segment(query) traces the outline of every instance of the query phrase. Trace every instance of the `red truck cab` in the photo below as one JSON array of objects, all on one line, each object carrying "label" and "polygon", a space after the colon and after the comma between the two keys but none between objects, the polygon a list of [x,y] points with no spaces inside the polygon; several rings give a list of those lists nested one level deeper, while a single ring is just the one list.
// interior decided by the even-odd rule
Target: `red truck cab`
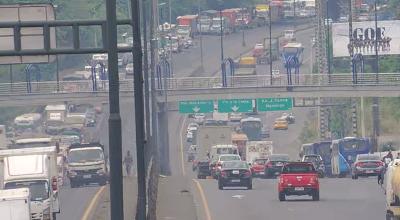
[{"label": "red truck cab", "polygon": [[308,162],[290,162],[285,164],[280,175],[278,188],[279,194],[279,201],[286,201],[286,196],[293,195],[301,196],[306,195],[312,196],[313,201],[319,201],[319,184],[318,175],[312,163]]}]

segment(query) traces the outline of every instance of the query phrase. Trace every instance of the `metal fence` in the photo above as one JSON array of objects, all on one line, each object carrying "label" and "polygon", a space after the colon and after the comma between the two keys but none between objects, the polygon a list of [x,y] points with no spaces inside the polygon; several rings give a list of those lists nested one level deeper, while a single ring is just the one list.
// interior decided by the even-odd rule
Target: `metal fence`
[{"label": "metal fence", "polygon": [[[292,84],[288,84],[288,80],[286,75],[274,76],[271,83],[270,75],[237,76],[227,77],[227,88],[258,88],[281,87],[290,85],[294,87],[299,86],[317,87],[324,86],[361,86],[366,85],[371,86],[375,85],[380,86],[386,86],[400,85],[400,73],[381,73],[378,75],[372,73],[366,74],[359,74],[355,83],[352,74],[333,74],[329,75],[323,74],[305,74],[296,76],[292,76]],[[58,83],[55,81],[31,82],[29,87],[26,82],[12,83],[0,83],[0,95],[16,95],[39,94],[74,93],[101,92],[107,92],[109,87],[109,82],[106,80],[98,80],[94,84],[92,80],[81,80],[77,81],[61,81]],[[222,79],[219,77],[185,77],[181,78],[173,78],[161,79],[159,90],[179,90],[202,89],[215,89],[222,88]],[[133,79],[120,80],[120,91],[125,92],[133,92]],[[164,84],[168,85],[165,88]]]}]

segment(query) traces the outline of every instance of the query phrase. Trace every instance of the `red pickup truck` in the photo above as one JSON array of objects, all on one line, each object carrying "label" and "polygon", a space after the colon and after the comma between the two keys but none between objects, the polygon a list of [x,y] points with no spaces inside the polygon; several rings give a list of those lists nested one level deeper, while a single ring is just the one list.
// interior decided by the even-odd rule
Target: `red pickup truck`
[{"label": "red pickup truck", "polygon": [[280,176],[278,189],[279,193],[279,201],[286,201],[286,196],[291,195],[295,195],[299,196],[304,195],[310,195],[314,201],[319,201],[319,186],[318,175],[312,163],[308,162],[290,162],[285,164],[283,168]]}]

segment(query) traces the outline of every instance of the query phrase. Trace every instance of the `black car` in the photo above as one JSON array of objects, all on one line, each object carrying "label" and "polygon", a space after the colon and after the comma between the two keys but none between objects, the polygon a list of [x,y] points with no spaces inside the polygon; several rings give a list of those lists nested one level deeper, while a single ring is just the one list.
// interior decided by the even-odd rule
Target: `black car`
[{"label": "black car", "polygon": [[218,187],[221,191],[225,187],[238,187],[242,186],[243,187],[247,187],[247,189],[252,189],[252,174],[249,165],[244,161],[227,161],[223,163],[222,164],[220,174],[218,177]]},{"label": "black car", "polygon": [[209,162],[208,160],[206,161],[199,161],[197,164],[197,178],[200,179],[205,179],[206,177],[211,175],[211,173],[209,167]]},{"label": "black car", "polygon": [[269,156],[265,166],[265,177],[268,178],[279,176],[282,171],[282,168],[290,159],[288,155],[286,154],[273,154]]}]

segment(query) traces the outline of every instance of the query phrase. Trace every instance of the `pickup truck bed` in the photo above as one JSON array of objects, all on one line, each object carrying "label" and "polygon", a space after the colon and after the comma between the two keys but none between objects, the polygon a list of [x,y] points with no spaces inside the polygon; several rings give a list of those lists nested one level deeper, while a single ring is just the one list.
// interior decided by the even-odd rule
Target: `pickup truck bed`
[{"label": "pickup truck bed", "polygon": [[319,201],[319,185],[318,176],[312,164],[307,162],[292,162],[285,165],[282,170],[282,174],[280,176],[278,189],[279,193],[279,201],[286,201],[286,196],[291,195],[295,195],[299,196],[303,195],[307,195],[311,196],[314,201]]}]

